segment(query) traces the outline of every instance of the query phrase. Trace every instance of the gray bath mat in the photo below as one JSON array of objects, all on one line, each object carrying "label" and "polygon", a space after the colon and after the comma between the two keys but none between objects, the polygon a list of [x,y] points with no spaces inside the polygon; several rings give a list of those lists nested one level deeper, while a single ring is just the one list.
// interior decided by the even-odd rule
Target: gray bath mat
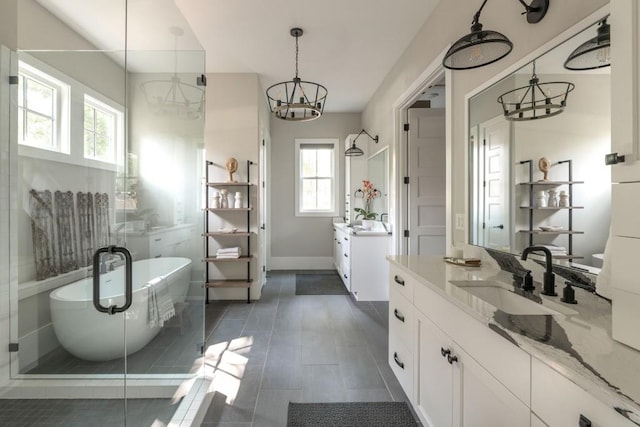
[{"label": "gray bath mat", "polygon": [[347,295],[349,294],[336,271],[331,272],[327,272],[308,274],[296,274],[296,295]]},{"label": "gray bath mat", "polygon": [[347,426],[354,427],[358,426],[377,427],[414,427],[418,426],[406,402],[358,402],[336,403],[297,403],[289,402],[287,427],[336,426]]}]

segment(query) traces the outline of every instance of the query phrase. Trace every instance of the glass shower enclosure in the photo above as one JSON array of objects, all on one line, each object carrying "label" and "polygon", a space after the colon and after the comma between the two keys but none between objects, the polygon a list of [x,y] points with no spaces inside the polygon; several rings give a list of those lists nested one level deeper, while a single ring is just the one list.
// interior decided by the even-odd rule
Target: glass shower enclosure
[{"label": "glass shower enclosure", "polygon": [[204,319],[202,194],[205,84],[205,54],[173,1],[53,1],[18,1],[18,50],[1,48],[0,70],[3,75],[0,91],[2,131],[2,204],[9,203],[0,213],[8,233],[8,264],[3,264],[2,294],[8,296],[10,380],[3,382],[2,395],[43,399],[86,397],[113,400],[124,424],[136,425],[127,409],[133,399],[163,399],[174,408],[203,371]]}]

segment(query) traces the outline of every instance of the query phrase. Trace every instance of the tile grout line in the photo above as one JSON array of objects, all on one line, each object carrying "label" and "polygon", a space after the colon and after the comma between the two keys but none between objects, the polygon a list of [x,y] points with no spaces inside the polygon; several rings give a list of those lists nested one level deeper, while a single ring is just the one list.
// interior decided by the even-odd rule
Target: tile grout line
[{"label": "tile grout line", "polygon": [[[267,362],[269,355],[271,347],[271,343],[273,335],[273,331],[275,326],[275,317],[274,319],[269,336],[265,358],[262,368],[262,371],[260,377],[260,382],[258,386],[250,426],[253,426],[255,421],[255,416],[260,395],[262,389],[262,385]],[[282,290],[282,281],[279,286],[277,302],[275,312],[277,318],[277,312],[280,305],[280,293]]]}]

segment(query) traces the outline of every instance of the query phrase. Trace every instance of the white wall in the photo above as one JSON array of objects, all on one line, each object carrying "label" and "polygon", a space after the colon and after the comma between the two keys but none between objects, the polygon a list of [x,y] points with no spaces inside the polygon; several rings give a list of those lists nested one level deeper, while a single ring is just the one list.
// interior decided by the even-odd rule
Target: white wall
[{"label": "white wall", "polygon": [[[300,123],[271,119],[271,180],[270,184],[271,204],[270,210],[271,224],[271,268],[276,269],[331,269],[333,252],[332,217],[296,217],[294,202],[295,165],[294,158],[295,154],[294,143],[296,138],[337,138],[341,142],[340,149],[344,153],[344,140],[348,134],[357,133],[361,130],[361,117],[359,113],[326,113],[320,118],[310,122]],[[338,202],[340,209],[339,216],[344,216],[344,187],[343,183],[344,163],[344,155],[339,155],[340,191]]]},{"label": "white wall", "polygon": [[[486,30],[495,30],[507,35],[514,44],[513,51],[505,58],[493,64],[478,69],[453,72],[452,77],[447,83],[452,88],[452,103],[448,106],[452,113],[452,186],[450,190],[452,197],[452,216],[458,213],[466,214],[467,204],[466,187],[467,177],[466,150],[467,130],[465,126],[465,95],[546,42],[552,39],[566,29],[608,3],[606,0],[568,0],[551,2],[551,7],[543,21],[534,25],[527,24],[525,18],[520,15],[523,9],[519,2],[511,0],[492,0],[484,7],[480,20]],[[362,116],[364,128],[375,127],[382,141],[390,141],[393,137],[393,115],[392,106],[438,55],[452,43],[469,32],[469,23],[480,4],[464,0],[450,0],[440,2],[407,49],[388,74],[368,104]],[[463,230],[451,229],[453,244],[467,242],[467,228]]]},{"label": "white wall", "polygon": [[[250,171],[250,182],[254,184],[252,191],[251,202],[254,209],[251,214],[251,231],[258,233],[259,150],[261,142],[260,108],[258,103],[264,101],[258,97],[260,87],[257,74],[220,74],[207,74],[207,87],[208,99],[206,109],[205,134],[205,159],[215,163],[210,168],[210,181],[226,181],[227,175],[224,165],[229,156],[238,160],[238,170],[234,177],[237,181],[247,181],[247,160],[255,162]],[[210,276],[218,278],[243,278],[247,267],[242,263],[212,264],[210,266]],[[223,216],[209,215],[209,226],[212,231],[220,227],[245,227],[246,215],[238,213],[227,213]],[[242,289],[210,289],[211,299],[246,299],[246,291]],[[252,260],[252,277],[254,281],[251,291],[251,299],[260,298],[259,270],[261,259]],[[222,245],[227,246],[236,245],[236,242],[223,241],[210,241],[210,249],[215,252],[216,248]],[[253,256],[258,256],[258,246],[255,237],[251,244]]]}]

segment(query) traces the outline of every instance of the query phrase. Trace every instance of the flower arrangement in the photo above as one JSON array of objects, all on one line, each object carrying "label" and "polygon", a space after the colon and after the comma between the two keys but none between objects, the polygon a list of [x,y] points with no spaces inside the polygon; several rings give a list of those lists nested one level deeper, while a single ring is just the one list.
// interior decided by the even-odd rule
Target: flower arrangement
[{"label": "flower arrangement", "polygon": [[365,220],[375,220],[378,214],[374,212],[371,212],[371,204],[374,198],[380,197],[380,192],[374,188],[373,184],[368,180],[362,180],[362,187],[356,191],[355,196],[363,198],[364,208],[355,208],[354,211],[358,214],[354,217],[357,219],[361,217]]}]

